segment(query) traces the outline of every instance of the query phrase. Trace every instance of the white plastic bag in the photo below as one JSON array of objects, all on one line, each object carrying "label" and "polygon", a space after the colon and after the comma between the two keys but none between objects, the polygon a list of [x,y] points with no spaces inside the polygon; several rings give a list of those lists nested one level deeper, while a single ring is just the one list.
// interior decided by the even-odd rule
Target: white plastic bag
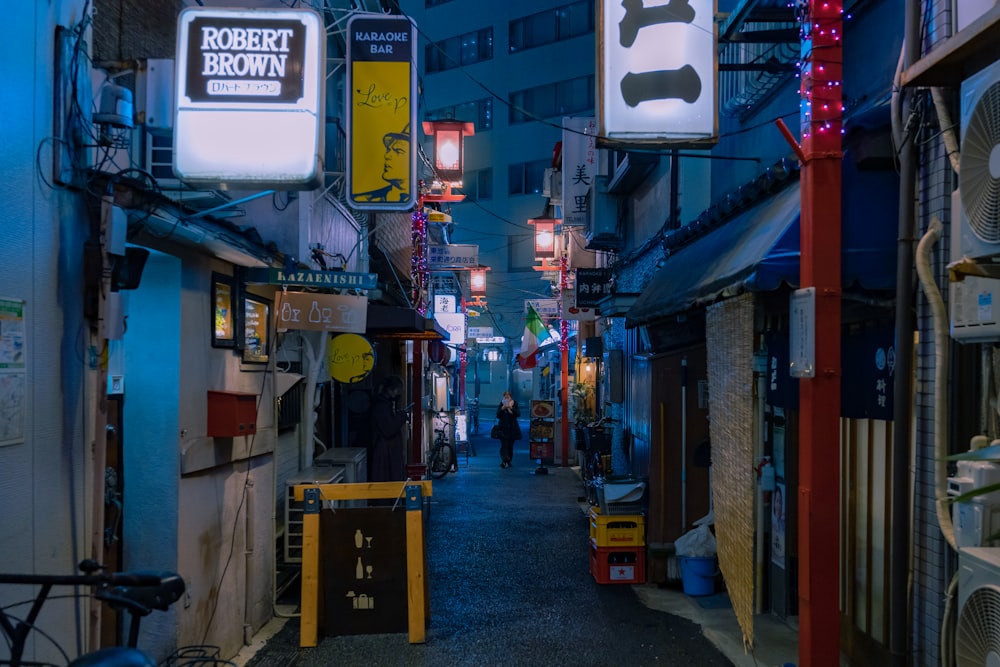
[{"label": "white plastic bag", "polygon": [[677,556],[694,557],[710,557],[716,555],[716,540],[707,524],[703,524],[679,537],[674,544]]}]

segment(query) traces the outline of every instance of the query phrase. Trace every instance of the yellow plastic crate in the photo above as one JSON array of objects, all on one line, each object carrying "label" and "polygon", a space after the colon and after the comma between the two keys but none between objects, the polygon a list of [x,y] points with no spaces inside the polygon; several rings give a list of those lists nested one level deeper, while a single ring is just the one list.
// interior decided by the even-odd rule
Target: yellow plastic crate
[{"label": "yellow plastic crate", "polygon": [[599,506],[593,506],[590,511],[590,537],[595,543],[597,547],[612,547],[641,546],[645,545],[645,519],[643,515],[637,514],[602,516]]}]

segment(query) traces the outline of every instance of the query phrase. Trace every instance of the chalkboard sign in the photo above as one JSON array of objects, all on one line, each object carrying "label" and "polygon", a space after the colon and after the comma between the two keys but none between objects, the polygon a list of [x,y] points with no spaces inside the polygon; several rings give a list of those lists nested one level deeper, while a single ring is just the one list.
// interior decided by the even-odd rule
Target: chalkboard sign
[{"label": "chalkboard sign", "polygon": [[388,507],[323,509],[320,518],[321,550],[320,561],[323,601],[320,606],[325,610],[324,631],[327,636],[408,632],[405,509],[400,505],[395,509]]}]

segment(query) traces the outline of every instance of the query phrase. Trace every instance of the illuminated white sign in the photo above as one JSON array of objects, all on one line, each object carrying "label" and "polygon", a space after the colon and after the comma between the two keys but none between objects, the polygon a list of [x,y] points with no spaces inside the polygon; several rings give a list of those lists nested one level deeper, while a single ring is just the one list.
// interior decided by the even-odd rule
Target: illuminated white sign
[{"label": "illuminated white sign", "polygon": [[459,345],[465,344],[466,340],[466,324],[465,315],[461,313],[435,313],[434,317],[438,324],[449,334],[449,338],[446,342],[450,344]]},{"label": "illuminated white sign", "polygon": [[176,78],[177,103],[174,128],[173,169],[179,179],[193,184],[300,189],[314,188],[321,180],[321,153],[324,143],[325,32],[321,16],[312,10],[253,10],[192,8],[182,10],[178,22],[178,34]]},{"label": "illuminated white sign", "polygon": [[616,139],[679,144],[711,144],[717,140],[717,101],[715,0],[671,0],[667,2],[648,0],[605,0],[600,2],[601,40],[599,76],[601,135]]},{"label": "illuminated white sign", "polygon": [[590,191],[597,173],[598,150],[596,143],[597,124],[596,119],[591,117],[577,118],[563,118],[562,147],[562,174],[563,226],[585,226],[589,223],[588,212],[593,205]]},{"label": "illuminated white sign", "polygon": [[457,300],[455,296],[451,295],[435,295],[434,300],[434,313],[453,313],[457,312]]}]

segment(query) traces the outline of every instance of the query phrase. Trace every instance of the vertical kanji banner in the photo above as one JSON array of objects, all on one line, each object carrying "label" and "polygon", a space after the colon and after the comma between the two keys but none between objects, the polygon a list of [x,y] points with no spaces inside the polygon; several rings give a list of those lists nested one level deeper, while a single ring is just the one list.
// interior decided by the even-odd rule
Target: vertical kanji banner
[{"label": "vertical kanji banner", "polygon": [[562,146],[563,166],[562,170],[563,216],[563,227],[572,226],[585,227],[589,221],[589,216],[594,196],[591,191],[597,172],[598,150],[596,144],[597,123],[594,117],[563,117]]},{"label": "vertical kanji banner", "polygon": [[408,210],[415,205],[417,149],[414,145],[416,121],[416,29],[412,21],[405,17],[386,15],[359,15],[348,21],[347,110],[347,175],[349,204],[355,209]]}]

